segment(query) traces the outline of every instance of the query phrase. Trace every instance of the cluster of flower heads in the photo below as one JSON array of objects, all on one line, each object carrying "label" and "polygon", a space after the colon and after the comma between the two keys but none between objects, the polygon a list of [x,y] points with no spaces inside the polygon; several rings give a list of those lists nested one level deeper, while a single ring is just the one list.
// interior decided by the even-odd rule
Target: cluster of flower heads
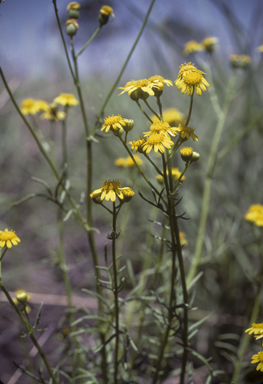
[{"label": "cluster of flower heads", "polygon": [[256,226],[263,227],[263,205],[259,204],[254,204],[250,206],[247,212],[244,217],[244,219],[255,224]]},{"label": "cluster of flower heads", "polygon": [[[256,340],[263,338],[263,323],[252,323],[252,327],[248,328],[245,332],[246,333],[250,334],[248,335],[254,334],[254,336]],[[258,352],[258,353],[253,355],[252,358],[251,364],[258,363],[256,370],[263,372],[263,351]]]},{"label": "cluster of flower heads", "polygon": [[105,197],[106,202],[110,200],[115,203],[117,196],[119,199],[122,203],[130,201],[131,199],[134,195],[134,191],[129,187],[121,187],[120,181],[118,180],[107,180],[105,181],[104,181],[101,188],[94,191],[90,194],[91,199],[96,203],[100,204]]},{"label": "cluster of flower heads", "polygon": [[191,52],[192,53],[200,51],[206,51],[210,53],[217,49],[218,38],[216,37],[206,37],[200,43],[194,40],[189,41],[184,45],[184,49],[183,53],[188,56]]},{"label": "cluster of flower heads", "polygon": [[54,121],[64,120],[67,114],[63,111],[59,110],[58,105],[59,104],[65,107],[69,107],[74,106],[78,104],[77,100],[73,94],[62,93],[54,99],[53,103],[49,104],[49,103],[43,100],[37,100],[30,98],[23,100],[21,106],[21,112],[25,115],[34,115],[38,113],[43,112],[41,116],[42,119],[46,119]]}]

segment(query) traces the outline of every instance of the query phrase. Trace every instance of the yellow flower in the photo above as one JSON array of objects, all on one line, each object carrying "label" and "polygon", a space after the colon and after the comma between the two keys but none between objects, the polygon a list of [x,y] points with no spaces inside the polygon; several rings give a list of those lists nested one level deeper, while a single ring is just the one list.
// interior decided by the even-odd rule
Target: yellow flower
[{"label": "yellow flower", "polygon": [[148,98],[149,94],[151,97],[155,95],[153,88],[156,88],[158,91],[158,86],[157,82],[152,82],[146,79],[141,79],[143,80],[132,80],[126,83],[125,87],[120,87],[118,88],[123,90],[119,95],[124,94],[122,93],[128,92],[128,94],[133,100],[144,99]]},{"label": "yellow flower", "polygon": [[184,123],[182,122],[186,119],[185,118],[184,114],[179,111],[178,109],[171,107],[173,108],[169,108],[163,111],[163,120],[167,122],[172,126],[176,126],[180,123]]},{"label": "yellow flower", "polygon": [[203,72],[197,69],[191,63],[181,65],[175,84],[176,85],[178,90],[182,89],[181,90],[181,93],[184,94],[187,92],[190,97],[193,93],[195,91],[199,97],[203,92],[207,91],[206,90],[206,87],[209,87],[209,85],[205,78],[201,75],[205,73]]},{"label": "yellow flower", "polygon": [[22,308],[27,312],[25,313],[30,313],[31,311],[31,309],[29,305],[27,305],[27,302],[30,301],[31,297],[29,293],[25,290],[16,290],[16,297],[12,299],[16,306],[17,305],[22,304]]},{"label": "yellow flower", "polygon": [[177,128],[173,127],[170,126],[168,122],[158,120],[158,121],[153,122],[153,123],[150,127],[150,131],[146,132],[142,132],[146,135],[144,136],[149,136],[156,133],[161,133],[169,137],[168,133],[169,134],[173,136],[177,135]]},{"label": "yellow flower", "polygon": [[[114,161],[115,165],[126,168],[127,167],[134,167],[135,165],[132,158],[129,156],[126,158],[119,158]],[[142,159],[137,155],[135,153],[134,158],[135,160],[138,165],[142,165],[144,163]]]},{"label": "yellow flower", "polygon": [[16,245],[21,241],[17,236],[15,233],[15,231],[10,231],[7,229],[4,230],[6,231],[0,231],[0,246],[2,249],[5,245],[7,248],[11,248],[13,246],[11,245]]},{"label": "yellow flower", "polygon": [[196,135],[195,133],[195,129],[181,125],[180,123],[179,126],[177,129],[178,133],[179,131],[180,133],[181,138],[188,140],[189,140],[190,136],[193,140],[194,141],[199,141],[199,139]]},{"label": "yellow flower", "polygon": [[230,57],[230,63],[231,63],[233,68],[241,68],[243,69],[248,67],[251,63],[251,58],[247,55],[242,55],[232,54]]},{"label": "yellow flower", "polygon": [[263,226],[263,205],[259,204],[255,204],[250,206],[245,216],[244,217],[245,220],[252,222],[256,225],[260,227]]},{"label": "yellow flower", "polygon": [[190,147],[184,147],[180,150],[180,154],[183,161],[188,162],[191,160],[193,153],[193,149]]},{"label": "yellow flower", "polygon": [[78,104],[78,101],[73,94],[63,93],[62,92],[59,96],[54,99],[54,102],[58,104],[60,104],[64,106],[74,106]]},{"label": "yellow flower", "polygon": [[186,234],[183,232],[179,232],[180,242],[181,246],[185,246],[188,245],[188,242],[186,238]]},{"label": "yellow flower", "polygon": [[120,115],[115,116],[113,115],[110,117],[109,115],[108,117],[104,119],[104,123],[102,127],[101,131],[105,130],[107,132],[111,129],[118,131],[120,129],[127,124],[127,119],[122,118]]},{"label": "yellow flower", "polygon": [[54,121],[64,120],[66,116],[66,113],[57,109],[49,108],[49,110],[45,112],[41,115],[41,119],[49,120]]},{"label": "yellow flower", "polygon": [[136,193],[130,188],[126,188],[128,189],[123,189],[122,191],[124,198],[123,197],[123,202],[129,202],[134,195]]},{"label": "yellow flower", "polygon": [[258,52],[263,53],[263,45],[260,45],[257,49]]},{"label": "yellow flower", "polygon": [[263,371],[263,351],[261,351],[256,354],[252,356],[252,359],[251,364],[258,363],[260,363],[257,366],[256,370],[259,371],[259,369],[262,373]]},{"label": "yellow flower", "polygon": [[102,14],[107,15],[105,16],[109,16],[113,15],[114,17],[113,10],[110,6],[105,5],[101,7],[100,12]]},{"label": "yellow flower", "polygon": [[148,154],[153,148],[155,152],[159,152],[164,153],[165,151],[165,147],[169,149],[170,149],[173,144],[174,144],[172,140],[163,134],[161,133],[152,133],[147,139],[146,143],[144,144],[143,145],[142,149]]},{"label": "yellow flower", "polygon": [[[158,91],[162,91],[164,87],[164,83],[165,84],[168,86],[173,86],[173,84],[171,80],[165,79],[162,76],[158,75],[153,75],[155,76],[151,76],[148,80],[150,83],[157,84],[158,88],[157,89]],[[157,88],[152,89],[155,91],[156,89]]]},{"label": "yellow flower", "polygon": [[219,40],[217,37],[207,37],[203,39],[202,43],[201,43],[203,47],[206,51],[211,53],[212,52],[216,49],[217,49],[217,44]]},{"label": "yellow flower", "polygon": [[245,333],[248,333],[250,335],[252,334],[257,335],[261,335],[261,333],[263,337],[263,323],[252,323],[252,327],[245,330]]},{"label": "yellow flower", "polygon": [[143,148],[142,148],[145,143],[146,143],[146,139],[140,137],[140,139],[135,141],[130,141],[127,143],[131,145],[131,150],[135,149],[135,152],[143,153]]},{"label": "yellow flower", "polygon": [[[171,169],[172,176],[174,180],[178,180],[180,177],[182,178],[180,180],[180,181],[184,181],[185,180],[185,176],[184,175],[181,177],[181,172],[180,172],[178,168],[175,167]],[[159,175],[157,175],[156,178],[159,183],[162,184],[164,183],[163,176]],[[169,173],[167,169],[167,171],[167,176]]]},{"label": "yellow flower", "polygon": [[188,55],[191,53],[197,52],[198,51],[202,51],[203,49],[203,45],[194,40],[190,40],[192,41],[188,41],[184,46],[183,54]]},{"label": "yellow flower", "polygon": [[90,195],[91,198],[98,197],[100,193],[100,197],[102,201],[105,198],[106,201],[112,200],[110,201],[114,202],[116,201],[116,197],[117,195],[119,199],[124,199],[124,196],[123,191],[131,190],[131,188],[127,187],[122,188],[120,183],[119,180],[108,180],[104,182],[103,183],[102,188],[96,190],[92,193]]},{"label": "yellow flower", "polygon": [[39,112],[47,110],[49,108],[49,104],[46,102],[42,100],[35,100],[31,98],[23,100],[23,101],[21,105],[21,112],[26,115],[29,114],[33,114],[33,115]]},{"label": "yellow flower", "polygon": [[67,7],[67,9],[68,11],[74,9],[72,10],[76,10],[80,9],[80,4],[77,2],[71,2]]}]

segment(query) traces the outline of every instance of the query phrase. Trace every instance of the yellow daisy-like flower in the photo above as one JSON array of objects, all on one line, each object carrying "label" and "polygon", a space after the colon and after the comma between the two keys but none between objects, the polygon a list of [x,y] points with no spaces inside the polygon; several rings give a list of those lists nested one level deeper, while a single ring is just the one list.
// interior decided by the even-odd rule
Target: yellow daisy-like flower
[{"label": "yellow daisy-like flower", "polygon": [[132,80],[126,83],[125,87],[120,87],[118,88],[123,90],[119,95],[124,94],[122,93],[128,92],[128,94],[133,100],[144,99],[148,98],[149,95],[154,96],[155,94],[153,88],[157,89],[158,91],[158,84],[150,81],[147,79],[144,79],[140,80]]},{"label": "yellow daisy-like flower", "polygon": [[195,129],[181,125],[180,123],[178,128],[176,128],[178,132],[180,132],[181,139],[182,138],[188,140],[189,140],[190,136],[193,140],[194,141],[199,141],[199,139],[196,135],[195,133]]},{"label": "yellow daisy-like flower", "polygon": [[183,147],[180,151],[180,153],[182,160],[186,162],[190,161],[194,152],[192,148],[190,147]]},{"label": "yellow daisy-like flower", "polygon": [[[186,119],[184,114],[179,111],[178,109],[171,107],[172,108],[167,108],[167,109],[163,111],[163,121],[169,123],[171,127],[172,126],[178,126],[179,124],[183,124],[183,123],[185,120]],[[156,115],[152,115],[150,119],[154,122],[158,122],[160,121]]]},{"label": "yellow daisy-like flower", "polygon": [[58,104],[60,104],[64,106],[74,106],[78,104],[78,101],[73,94],[63,93],[62,92],[59,96],[54,99],[54,102]]},{"label": "yellow daisy-like flower", "polygon": [[131,188],[126,188],[128,189],[123,189],[122,191],[124,198],[123,197],[123,202],[129,202],[131,200],[135,193]]},{"label": "yellow daisy-like flower", "polygon": [[[128,167],[134,167],[135,165],[132,158],[129,156],[126,158],[120,158],[116,159],[114,163],[115,163],[116,166],[127,168]],[[144,163],[142,159],[137,155],[135,153],[134,158],[135,160],[138,165],[142,165]]]},{"label": "yellow daisy-like flower", "polygon": [[263,205],[259,204],[254,204],[250,206],[245,216],[244,217],[245,220],[252,222],[256,225],[260,227],[263,226]]},{"label": "yellow daisy-like flower", "polygon": [[172,136],[178,135],[177,134],[177,128],[173,127],[170,126],[168,122],[158,120],[158,121],[153,122],[153,123],[150,127],[150,131],[146,132],[142,132],[146,135],[144,136],[149,136],[156,133],[161,133],[169,137],[168,133],[169,134]]},{"label": "yellow daisy-like flower", "polygon": [[252,323],[252,327],[249,328],[245,330],[245,333],[248,333],[249,335],[254,334],[254,335],[258,335],[262,334],[263,336],[263,323]]},{"label": "yellow daisy-like flower", "polygon": [[[173,86],[173,84],[171,80],[165,79],[162,76],[158,75],[154,75],[149,78],[148,81],[154,84],[157,84],[158,88],[157,87],[158,91],[162,91],[164,87],[164,83],[165,84],[168,86]],[[153,90],[155,91],[155,87]]]},{"label": "yellow daisy-like flower", "polygon": [[104,119],[104,123],[102,127],[101,131],[105,130],[107,133],[111,128],[117,131],[127,124],[127,121],[119,115],[116,116],[112,115],[113,116],[108,116],[108,117]]},{"label": "yellow daisy-like flower", "polygon": [[139,137],[141,138],[139,140],[131,141],[130,141],[127,143],[131,145],[131,150],[135,149],[135,152],[143,153],[143,148],[142,148],[145,143],[146,143],[146,140],[147,139]]},{"label": "yellow daisy-like flower", "polygon": [[251,364],[258,363],[259,363],[256,368],[257,371],[259,371],[259,369],[262,373],[263,371],[263,351],[258,352],[257,354],[253,355],[251,359],[252,359]]},{"label": "yellow daisy-like flower", "polygon": [[207,37],[203,39],[202,43],[201,43],[203,47],[206,51],[210,53],[217,49],[217,44],[219,40],[217,37]]},{"label": "yellow daisy-like flower", "polygon": [[178,90],[182,89],[181,90],[181,91],[184,95],[187,91],[189,96],[192,96],[193,92],[195,91],[198,96],[202,96],[202,91],[206,93],[206,87],[210,87],[210,86],[206,80],[199,71],[191,71],[193,72],[184,73],[181,80],[177,79],[175,82],[175,86],[176,85]]},{"label": "yellow daisy-like flower", "polygon": [[199,51],[202,51],[203,49],[203,45],[194,40],[190,40],[192,41],[188,41],[184,46],[183,54],[186,55],[190,55],[188,54],[192,53]]},{"label": "yellow daisy-like flower", "polygon": [[121,187],[119,180],[108,180],[104,182],[103,183],[102,188],[96,190],[92,193],[90,195],[91,198],[98,197],[100,193],[100,197],[102,201],[105,198],[106,201],[112,200],[110,201],[114,202],[116,201],[116,195],[120,200],[124,199],[124,196],[123,191],[131,190],[131,188],[127,187]]},{"label": "yellow daisy-like flower", "polygon": [[26,115],[28,114],[32,114],[33,115],[39,112],[48,110],[49,106],[50,105],[46,102],[42,100],[37,100],[30,98],[22,101],[21,108],[21,112]]},{"label": "yellow daisy-like flower", "polygon": [[147,154],[150,153],[150,152],[153,148],[155,152],[159,152],[164,153],[165,151],[165,147],[169,149],[170,149],[173,144],[174,144],[172,140],[165,135],[161,133],[153,133],[148,137],[146,142],[142,147],[143,151],[146,151]]},{"label": "yellow daisy-like flower", "polygon": [[11,245],[16,245],[21,241],[17,236],[15,233],[15,231],[10,231],[7,229],[4,230],[6,231],[0,231],[0,246],[2,249],[5,245],[7,248],[11,248],[13,246]]}]

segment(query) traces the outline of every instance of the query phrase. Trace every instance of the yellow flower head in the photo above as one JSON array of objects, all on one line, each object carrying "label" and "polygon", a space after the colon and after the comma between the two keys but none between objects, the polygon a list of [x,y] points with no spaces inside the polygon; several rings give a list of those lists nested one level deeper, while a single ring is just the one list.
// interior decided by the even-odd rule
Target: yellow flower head
[{"label": "yellow flower head", "polygon": [[189,140],[190,136],[194,141],[199,141],[199,139],[196,135],[195,133],[195,129],[179,124],[179,126],[180,127],[176,128],[179,133],[180,131],[180,135],[182,139]]},{"label": "yellow flower head", "polygon": [[116,200],[116,195],[120,200],[124,199],[124,196],[123,191],[127,191],[127,190],[131,191],[131,188],[127,187],[122,188],[120,183],[119,180],[108,180],[104,182],[103,183],[102,188],[96,190],[92,193],[90,195],[91,198],[98,197],[100,193],[100,197],[102,201],[105,197],[106,202],[107,201],[111,200],[113,202],[117,201]]},{"label": "yellow flower head", "polygon": [[150,131],[146,132],[142,132],[146,135],[144,136],[149,136],[156,133],[161,133],[169,137],[168,133],[169,134],[172,136],[173,136],[177,135],[177,128],[173,127],[170,126],[168,122],[158,120],[154,122],[153,123],[150,128]]},{"label": "yellow flower head", "polygon": [[123,202],[129,202],[131,200],[135,193],[131,188],[126,188],[128,189],[123,189],[122,191],[124,198],[123,197]]},{"label": "yellow flower head", "polygon": [[203,45],[194,40],[190,40],[192,41],[188,41],[184,46],[183,54],[186,55],[190,55],[188,54],[192,53],[199,51],[202,51],[203,49]]},{"label": "yellow flower head", "polygon": [[59,96],[54,99],[54,102],[58,104],[60,104],[64,106],[74,106],[78,104],[78,101],[73,94],[63,93],[62,92]]},{"label": "yellow flower head", "polygon": [[190,97],[193,93],[195,91],[199,97],[202,93],[202,91],[206,92],[206,87],[209,87],[209,85],[205,78],[201,75],[205,73],[203,72],[197,69],[191,63],[181,65],[175,84],[176,85],[178,90],[182,89],[181,90],[181,93],[184,94],[187,92]]},{"label": "yellow flower head", "polygon": [[105,5],[101,7],[100,12],[102,14],[107,15],[105,16],[109,16],[113,15],[114,17],[113,9],[109,6]]},{"label": "yellow flower head", "polygon": [[249,328],[245,330],[245,333],[248,333],[249,335],[254,334],[254,335],[258,335],[262,334],[263,336],[263,323],[252,323],[252,327]]},{"label": "yellow flower head", "polygon": [[167,122],[172,126],[176,126],[180,123],[183,123],[185,119],[185,115],[182,113],[177,109],[172,107],[173,108],[169,108],[163,111],[163,120]]},{"label": "yellow flower head", "polygon": [[251,364],[258,363],[259,363],[256,368],[257,371],[259,371],[263,372],[263,351],[262,351],[258,352],[259,353],[253,355],[252,358]]},{"label": "yellow flower head", "polygon": [[55,121],[64,120],[66,116],[66,113],[62,111],[59,110],[57,104],[55,103],[53,103],[49,105],[49,109],[41,115],[41,118],[44,119],[52,121]]},{"label": "yellow flower head", "polygon": [[15,231],[10,231],[7,229],[4,230],[6,231],[0,231],[0,246],[2,249],[5,245],[7,248],[11,248],[13,246],[11,245],[16,245],[21,241],[17,236],[15,233]]},{"label": "yellow flower head", "polygon": [[80,4],[77,2],[72,2],[68,4],[67,9],[68,11],[74,9],[72,10],[76,10],[80,9]]},{"label": "yellow flower head", "polygon": [[256,225],[260,227],[263,226],[263,205],[259,204],[255,204],[250,206],[245,216],[244,217],[245,220],[252,222]]},{"label": "yellow flower head", "polygon": [[31,98],[23,100],[23,101],[21,105],[21,112],[26,115],[28,114],[32,114],[33,115],[39,112],[48,110],[49,106],[50,105],[46,102],[42,100],[35,100]]},{"label": "yellow flower head", "polygon": [[184,147],[180,150],[180,154],[183,161],[188,162],[191,160],[193,153],[193,149],[190,147]]},{"label": "yellow flower head", "polygon": [[219,40],[217,37],[207,37],[203,39],[202,44],[203,48],[208,52],[210,53],[217,49],[217,44]]},{"label": "yellow flower head", "polygon": [[152,82],[146,79],[141,79],[143,80],[132,80],[126,83],[125,87],[120,87],[118,88],[123,90],[119,95],[124,94],[122,93],[128,92],[128,95],[134,100],[143,99],[147,99],[149,95],[154,96],[155,94],[153,89],[154,89],[158,90],[158,86],[157,82]]},{"label": "yellow flower head", "polygon": [[25,290],[18,290],[15,292],[17,297],[13,298],[13,302],[18,306],[22,304],[22,308],[27,312],[25,313],[30,313],[31,311],[31,309],[29,305],[27,305],[27,302],[29,302],[31,298],[30,294]]},{"label": "yellow flower head", "polygon": [[[128,167],[134,167],[135,165],[132,158],[129,156],[126,158],[120,158],[116,159],[114,163],[118,166],[121,167],[127,168]],[[144,163],[142,159],[137,155],[135,153],[134,158],[135,160],[138,165],[142,165]]]},{"label": "yellow flower head", "polygon": [[122,118],[120,115],[114,116],[113,114],[112,116],[108,116],[108,117],[104,119],[104,123],[102,127],[101,131],[105,130],[107,132],[111,129],[117,131],[123,128],[127,123],[127,119]]},{"label": "yellow flower head", "polygon": [[230,62],[233,68],[239,68],[244,69],[248,67],[251,63],[251,58],[247,55],[242,55],[232,54],[230,57]]},{"label": "yellow flower head", "polygon": [[140,139],[135,141],[131,141],[127,143],[131,145],[131,150],[135,149],[135,152],[143,153],[143,148],[142,148],[145,143],[146,143],[146,139],[140,137]]},{"label": "yellow flower head", "polygon": [[180,242],[181,246],[185,246],[188,245],[188,242],[186,238],[186,234],[183,232],[179,232]]},{"label": "yellow flower head", "polygon": [[150,82],[157,85],[158,86],[157,90],[156,88],[153,88],[153,91],[155,91],[155,94],[159,95],[156,92],[157,91],[162,92],[165,83],[168,86],[173,86],[173,84],[171,80],[165,79],[161,76],[159,75],[155,75],[151,77],[147,80]]},{"label": "yellow flower head", "polygon": [[[185,176],[183,174],[182,178],[181,175],[183,173],[181,173],[178,168],[175,167],[171,169],[172,173],[172,176],[175,181],[176,181],[180,179],[180,181],[184,181],[185,180]],[[159,175],[157,175],[156,178],[159,183],[162,184],[164,183],[163,176]],[[167,176],[169,173],[167,169],[167,171]]]},{"label": "yellow flower head", "polygon": [[147,155],[153,148],[155,152],[159,152],[164,153],[165,151],[165,147],[169,149],[170,149],[173,144],[174,144],[172,140],[165,135],[161,133],[153,133],[148,137],[146,142],[143,146],[143,151],[146,151]]}]

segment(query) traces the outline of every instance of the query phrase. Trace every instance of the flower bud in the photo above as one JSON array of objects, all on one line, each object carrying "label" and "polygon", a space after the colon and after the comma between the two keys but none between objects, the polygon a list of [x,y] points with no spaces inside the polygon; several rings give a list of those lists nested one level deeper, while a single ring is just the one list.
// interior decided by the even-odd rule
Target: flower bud
[{"label": "flower bud", "polygon": [[80,4],[76,2],[72,2],[68,5],[67,9],[68,13],[70,19],[77,19],[79,18],[79,14]]},{"label": "flower bud", "polygon": [[199,160],[200,156],[200,154],[196,152],[193,152],[191,160],[191,162],[195,162]]},{"label": "flower bud", "polygon": [[230,62],[233,68],[239,68],[244,69],[248,67],[251,63],[251,58],[247,55],[240,55],[234,54],[230,56]]},{"label": "flower bud", "polygon": [[106,25],[108,22],[110,16],[112,16],[114,20],[115,15],[114,17],[113,9],[109,6],[105,5],[100,9],[100,13],[98,17],[98,20],[100,24],[100,26]]},{"label": "flower bud", "polygon": [[193,149],[190,147],[183,147],[180,151],[180,153],[182,160],[188,163],[192,158],[193,153]]},{"label": "flower bud", "polygon": [[94,192],[90,194],[90,196],[92,200],[95,204],[102,204],[101,195],[101,191],[99,192]]},{"label": "flower bud", "polygon": [[131,200],[135,193],[131,188],[127,189],[122,190],[122,192],[124,197],[125,198],[121,199],[121,202],[125,203],[130,201]]},{"label": "flower bud", "polygon": [[28,297],[26,292],[21,292],[17,294],[16,297],[16,298],[18,302],[23,304],[27,302],[28,301]]},{"label": "flower bud", "polygon": [[117,130],[111,127],[110,129],[113,133],[115,136],[120,137],[121,137],[124,132],[124,131],[123,127],[122,127]]},{"label": "flower bud", "polygon": [[67,20],[66,25],[66,33],[71,37],[73,37],[76,33],[79,28],[79,26],[76,20],[74,18],[72,19]]},{"label": "flower bud", "polygon": [[134,120],[130,119],[125,119],[126,125],[124,126],[123,127],[126,133],[127,132],[128,132],[132,130],[134,126]]}]

